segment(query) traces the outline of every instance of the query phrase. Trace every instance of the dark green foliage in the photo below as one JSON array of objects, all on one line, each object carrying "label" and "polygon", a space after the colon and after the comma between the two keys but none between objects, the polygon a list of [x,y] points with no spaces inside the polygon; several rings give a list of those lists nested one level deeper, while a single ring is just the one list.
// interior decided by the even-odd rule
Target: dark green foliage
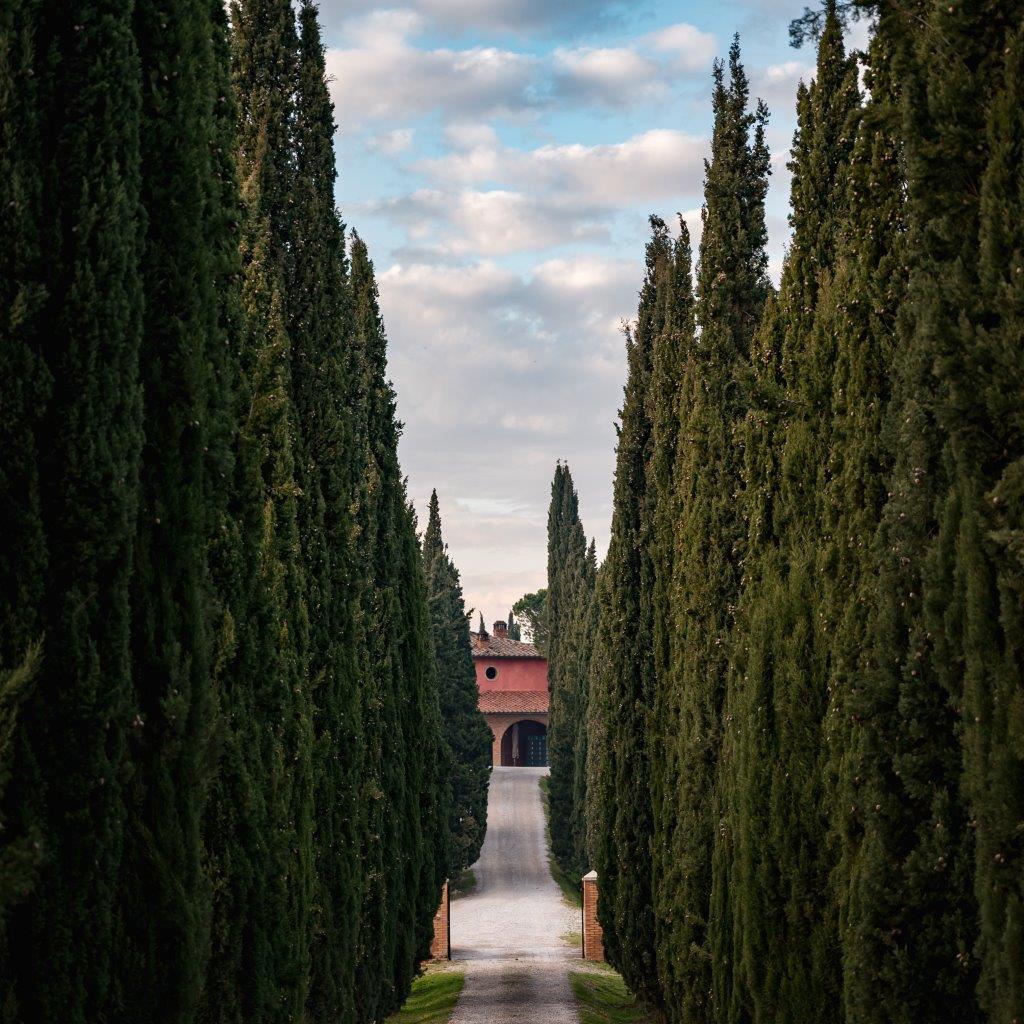
[{"label": "dark green foliage", "polygon": [[295,127],[296,177],[291,199],[289,327],[292,340],[292,377],[301,446],[296,472],[300,489],[298,508],[310,618],[310,678],[314,694],[316,835],[315,842],[316,897],[314,907],[309,1012],[314,1019],[346,1019],[353,1013],[359,897],[358,832],[362,733],[359,685],[361,636],[357,632],[354,586],[357,571],[351,505],[356,458],[355,429],[349,410],[354,395],[351,342],[353,304],[348,283],[344,232],[335,208],[334,124],[316,8],[305,2],[300,9],[301,30]]},{"label": "dark green foliage", "polygon": [[402,1000],[426,943],[448,859],[449,790],[421,555],[397,462],[393,396],[384,379],[384,337],[364,248],[361,265],[362,324],[348,278],[344,232],[334,207],[333,119],[315,8],[302,5],[300,38],[289,0],[243,0],[232,7],[232,34],[220,0],[52,5],[19,0],[0,11],[0,206],[3,210],[0,525],[4,536],[0,620],[0,1021],[13,1022],[375,1020]]},{"label": "dark green foliage", "polygon": [[1020,26],[1019,5],[1013,5],[1018,24],[1005,36],[1003,68],[987,116],[988,161],[980,194],[979,277],[984,316],[978,326],[972,361],[985,367],[969,393],[983,396],[984,406],[971,432],[972,446],[961,455],[958,470],[972,473],[968,506],[975,522],[961,533],[958,570],[965,592],[965,716],[967,721],[965,783],[976,835],[974,887],[980,914],[980,934],[975,952],[982,962],[979,1001],[991,1020],[1021,1016],[1024,1011],[1024,866],[1021,861],[1021,831],[1024,820],[1024,522],[1024,427],[1020,397],[1024,390],[1024,356],[1020,342],[1024,332],[1024,190],[1019,173],[1024,154],[1024,31]]},{"label": "dark green foliage", "polygon": [[513,610],[511,608],[508,613],[508,622],[507,620],[509,638],[516,641],[521,641],[522,637],[519,623],[516,621]]},{"label": "dark green foliage", "polygon": [[[1003,65],[1014,54],[1021,4],[907,5],[919,18],[920,32],[887,24],[900,69],[908,203],[908,286],[898,325],[903,348],[897,367],[889,438],[895,459],[878,545],[880,585],[876,658],[884,685],[897,696],[903,726],[891,760],[899,825],[886,833],[902,864],[896,942],[915,979],[901,977],[893,998],[918,1003],[921,978],[934,977],[932,1014],[956,1014],[963,1020],[1013,1018],[1024,1012],[1014,895],[1019,909],[1021,863],[1003,872],[1012,829],[1019,835],[1020,750],[1012,754],[1004,724],[1013,719],[1012,696],[1020,686],[1019,604],[1001,585],[1016,573],[1015,558],[991,536],[999,512],[991,491],[1021,457],[1019,337],[1011,339],[982,279],[982,257],[982,192],[991,188],[989,128],[999,119],[1000,92],[1014,72]],[[975,968],[981,968],[976,1005],[973,991]]]},{"label": "dark green foliage", "polygon": [[548,521],[548,561],[546,613],[548,674],[550,697],[549,751],[550,777],[549,797],[552,853],[570,877],[580,877],[589,870],[583,846],[581,820],[585,798],[585,761],[586,715],[591,639],[585,636],[593,597],[595,559],[588,557],[587,542],[579,516],[578,499],[568,465],[556,465]]},{"label": "dark green foliage", "polygon": [[[821,683],[828,670],[833,623],[825,605],[830,589],[823,582],[824,517],[816,512],[827,483],[831,381],[835,361],[834,332],[821,329],[815,319],[819,287],[832,268],[858,100],[855,64],[844,55],[839,23],[831,6],[820,41],[815,80],[798,92],[798,125],[792,149],[791,223],[794,231],[778,296],[763,319],[752,356],[753,378],[745,428],[748,457],[743,490],[748,522],[739,623],[733,632],[737,649],[726,693],[720,783],[721,815],[740,855],[735,860],[729,843],[719,841],[715,851],[711,925],[718,1001],[732,1019],[803,1021],[827,1016],[837,1001],[840,986],[834,910],[831,901],[801,902],[793,893],[828,890],[830,837],[823,787],[822,729],[829,690]],[[742,975],[733,978],[727,964],[738,964]]]},{"label": "dark green foliage", "polygon": [[656,878],[661,996],[673,1020],[712,1021],[719,1015],[712,996],[716,981],[709,923],[713,912],[712,865],[719,824],[717,786],[730,641],[740,587],[745,529],[740,505],[744,459],[738,436],[746,415],[747,397],[738,383],[750,358],[751,340],[770,289],[766,276],[764,199],[767,187],[768,157],[763,135],[767,115],[763,105],[749,113],[747,80],[735,41],[730,52],[728,82],[722,64],[715,68],[713,153],[706,169],[704,223],[697,277],[696,323],[701,335],[686,369],[673,484],[681,510],[674,530],[672,607],[674,644],[671,669],[658,679],[658,728],[662,731],[667,773],[657,789],[659,819],[672,833],[656,840],[671,845],[662,855],[674,865],[672,876]]},{"label": "dark green foliage", "polygon": [[488,793],[491,765],[491,732],[478,706],[478,693],[466,614],[459,575],[443,541],[437,496],[434,490],[430,500],[428,525],[423,539],[423,557],[431,619],[443,731],[450,759],[451,810],[449,819],[450,851],[447,876],[454,878],[478,859],[486,831]]},{"label": "dark green foliage", "polygon": [[386,377],[386,340],[372,267],[364,242],[353,235],[350,275],[355,303],[355,345],[359,377],[358,442],[363,460],[356,512],[363,562],[363,613],[370,676],[364,680],[364,728],[366,747],[363,775],[363,801],[367,809],[362,846],[363,896],[357,966],[357,1019],[372,1021],[399,1007],[408,993],[418,957],[423,955],[448,862],[448,798],[442,776],[439,702],[421,555],[397,459],[398,428],[394,393]]},{"label": "dark green foliage", "polygon": [[142,75],[142,194],[148,231],[141,265],[146,312],[140,362],[145,437],[141,465],[138,526],[132,584],[133,713],[129,747],[132,765],[124,879],[121,889],[124,937],[118,957],[123,976],[122,1004],[131,1020],[192,1021],[204,981],[209,940],[211,895],[200,826],[213,772],[214,648],[217,602],[208,557],[226,511],[220,464],[208,456],[220,426],[213,404],[220,396],[210,377],[224,347],[216,260],[208,222],[219,203],[217,60],[210,4],[205,0],[172,5],[141,2],[134,9]]},{"label": "dark green foliage", "polygon": [[649,543],[649,464],[654,443],[649,400],[655,347],[663,326],[670,275],[671,245],[664,223],[652,218],[653,237],[647,248],[646,273],[636,327],[627,334],[628,375],[618,434],[611,541],[602,574],[599,628],[602,657],[599,703],[592,712],[601,719],[595,739],[606,761],[597,782],[596,812],[603,824],[594,864],[603,890],[598,913],[609,940],[606,950],[632,990],[653,1001],[658,997],[650,844],[653,821],[648,727],[654,692],[653,625],[653,564]]},{"label": "dark green foliage", "polygon": [[[1014,1021],[1022,1017],[1022,825],[1022,456],[1021,234],[1024,50],[1020,4],[901,2],[857,5],[877,15],[865,63],[867,96],[858,98],[856,66],[843,52],[840,26],[851,5],[831,1],[796,25],[820,40],[815,81],[799,90],[792,162],[792,238],[777,298],[764,282],[762,112],[751,118],[735,47],[728,88],[719,68],[694,333],[663,334],[646,366],[633,346],[618,456],[612,544],[598,582],[601,621],[590,675],[588,844],[600,867],[606,946],[612,960],[649,981],[636,959],[643,940],[631,932],[645,884],[653,892],[657,1000],[673,1022],[835,1022]],[[646,742],[654,809],[647,826],[623,801],[646,792],[644,777],[622,763]],[[654,710],[620,683],[653,658]],[[650,456],[641,457],[636,380],[649,398]],[[635,338],[640,337],[658,237],[656,227]],[[646,642],[646,595],[654,594],[653,633]]]},{"label": "dark green foliage", "polygon": [[6,916],[0,998],[6,1019],[83,1022],[106,1018],[116,1007],[116,880],[121,866],[125,824],[126,736],[130,710],[129,585],[135,527],[141,422],[138,362],[142,306],[139,267],[143,218],[139,202],[139,69],[129,10],[104,3],[75,3],[56,8],[20,2],[4,8],[2,86],[5,250],[2,271],[4,304],[4,462],[2,502],[5,549],[0,661],[5,675],[23,665],[35,642],[44,641],[38,671],[18,710],[4,827],[17,842],[35,832],[42,854],[33,891]]},{"label": "dark green foliage", "polygon": [[[17,724],[21,706],[30,695],[39,666],[44,626],[41,607],[46,565],[46,543],[40,503],[37,431],[45,411],[51,381],[40,351],[39,329],[46,304],[40,134],[34,31],[37,3],[5,3],[0,15],[0,216],[5,243],[0,249],[0,423],[0,534],[4,539],[0,549],[0,830],[0,964],[10,964],[9,914],[31,891],[43,852],[40,830],[43,818],[34,766],[19,763],[19,750],[25,739]],[[14,1024],[20,1018],[14,971],[0,966],[0,1022]]]}]

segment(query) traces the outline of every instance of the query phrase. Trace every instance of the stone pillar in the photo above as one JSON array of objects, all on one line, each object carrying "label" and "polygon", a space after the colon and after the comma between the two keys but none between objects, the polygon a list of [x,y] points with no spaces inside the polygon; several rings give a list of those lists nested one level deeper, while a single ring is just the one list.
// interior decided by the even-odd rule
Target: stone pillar
[{"label": "stone pillar", "polygon": [[442,887],[440,904],[433,920],[433,937],[430,948],[431,960],[450,960],[450,909],[449,884],[446,880]]},{"label": "stone pillar", "polygon": [[582,878],[583,900],[582,914],[583,930],[583,959],[603,962],[605,959],[603,947],[603,932],[597,917],[598,883],[597,872],[592,870]]}]

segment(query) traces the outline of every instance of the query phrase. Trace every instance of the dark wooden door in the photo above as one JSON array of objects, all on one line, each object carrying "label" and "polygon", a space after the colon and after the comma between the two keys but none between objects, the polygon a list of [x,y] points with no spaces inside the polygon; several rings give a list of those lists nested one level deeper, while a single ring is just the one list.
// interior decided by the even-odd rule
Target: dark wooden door
[{"label": "dark wooden door", "polygon": [[525,736],[525,758],[524,765],[528,767],[542,767],[547,766],[547,734]]}]

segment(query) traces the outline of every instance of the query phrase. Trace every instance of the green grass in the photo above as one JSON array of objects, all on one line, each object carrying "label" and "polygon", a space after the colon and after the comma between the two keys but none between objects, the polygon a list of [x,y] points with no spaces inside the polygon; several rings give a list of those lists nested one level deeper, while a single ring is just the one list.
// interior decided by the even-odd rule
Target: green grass
[{"label": "green grass", "polygon": [[387,1019],[386,1024],[448,1024],[464,982],[464,971],[447,968],[427,968],[424,974],[414,981],[411,994],[402,1009]]},{"label": "green grass", "polygon": [[567,945],[574,947],[578,950],[582,947],[583,936],[580,930],[564,932],[560,937]]},{"label": "green grass", "polygon": [[579,1004],[581,1024],[656,1024],[656,1017],[644,1007],[638,1003],[621,978],[613,969],[605,967],[584,971],[570,971],[570,980],[574,994]]},{"label": "green grass", "polygon": [[466,868],[454,879],[450,882],[450,899],[457,899],[465,896],[469,894],[476,888],[477,882],[475,874],[471,868]]},{"label": "green grass", "polygon": [[571,878],[563,869],[551,853],[549,797],[549,779],[545,775],[539,781],[545,818],[545,831],[547,844],[549,868],[551,875],[561,890],[565,901],[571,906],[578,909],[582,908],[581,880]]}]

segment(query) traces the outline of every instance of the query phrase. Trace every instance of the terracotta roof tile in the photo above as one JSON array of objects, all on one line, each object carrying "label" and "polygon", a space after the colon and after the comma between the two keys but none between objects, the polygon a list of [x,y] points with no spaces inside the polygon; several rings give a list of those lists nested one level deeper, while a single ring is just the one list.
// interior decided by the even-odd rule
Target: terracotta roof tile
[{"label": "terracotta roof tile", "polygon": [[479,694],[479,709],[485,713],[547,713],[549,709],[549,691],[500,691],[482,690]]},{"label": "terracotta roof tile", "polygon": [[541,658],[542,656],[532,644],[488,634],[470,633],[473,657],[502,658]]}]

